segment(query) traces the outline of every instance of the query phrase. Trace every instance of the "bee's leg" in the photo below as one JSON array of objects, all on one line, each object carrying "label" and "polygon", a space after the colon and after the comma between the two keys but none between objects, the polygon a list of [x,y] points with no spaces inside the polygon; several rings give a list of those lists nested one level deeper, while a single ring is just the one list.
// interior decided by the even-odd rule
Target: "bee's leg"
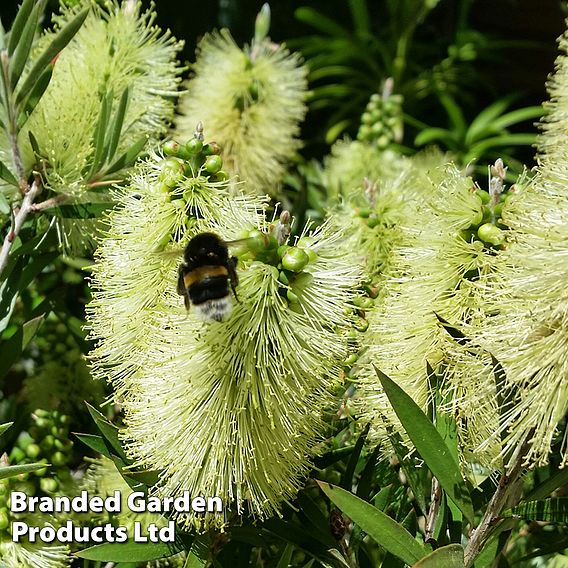
[{"label": "bee's leg", "polygon": [[179,267],[178,271],[177,288],[177,293],[180,295],[186,295],[187,293],[185,284],[184,279],[184,268],[183,264]]},{"label": "bee's leg", "polygon": [[228,262],[227,267],[228,265],[228,270],[230,283],[233,294],[238,303],[240,302],[237,295],[236,290],[238,283],[238,276],[236,270],[237,263],[238,261],[237,257],[231,257]]}]

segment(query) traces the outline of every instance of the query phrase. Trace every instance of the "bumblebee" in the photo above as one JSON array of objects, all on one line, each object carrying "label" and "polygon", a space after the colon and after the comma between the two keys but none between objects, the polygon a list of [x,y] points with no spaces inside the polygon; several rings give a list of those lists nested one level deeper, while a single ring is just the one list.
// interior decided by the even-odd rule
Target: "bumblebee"
[{"label": "bumblebee", "polygon": [[206,319],[221,321],[230,315],[232,308],[229,287],[238,302],[236,288],[238,284],[238,277],[236,272],[237,258],[229,256],[228,244],[215,234],[211,233],[200,233],[191,239],[185,249],[182,262],[178,270],[177,292],[184,297],[185,308],[189,311],[191,305],[194,305],[199,314]]}]

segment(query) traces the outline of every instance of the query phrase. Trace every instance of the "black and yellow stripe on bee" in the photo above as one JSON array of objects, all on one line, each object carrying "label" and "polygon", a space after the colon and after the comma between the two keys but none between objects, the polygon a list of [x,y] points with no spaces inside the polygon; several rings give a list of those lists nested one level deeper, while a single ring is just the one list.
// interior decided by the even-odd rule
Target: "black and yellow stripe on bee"
[{"label": "black and yellow stripe on bee", "polygon": [[184,284],[189,293],[192,303],[198,305],[212,299],[216,299],[226,297],[229,293],[229,286],[228,281],[229,275],[227,267],[218,265],[205,265],[193,269],[184,274],[183,278]]}]

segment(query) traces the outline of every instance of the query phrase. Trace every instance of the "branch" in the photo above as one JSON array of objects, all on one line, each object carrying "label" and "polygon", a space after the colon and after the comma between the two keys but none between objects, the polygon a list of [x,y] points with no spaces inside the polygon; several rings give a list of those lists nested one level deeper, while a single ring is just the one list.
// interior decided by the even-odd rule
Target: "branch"
[{"label": "branch", "polygon": [[425,543],[434,540],[434,531],[440,505],[441,495],[441,487],[436,477],[432,477],[431,498],[430,506],[426,521],[425,534]]},{"label": "branch", "polygon": [[13,211],[11,226],[4,240],[0,253],[0,276],[1,276],[8,262],[9,255],[13,242],[18,235],[24,222],[33,209],[33,202],[42,189],[39,177],[36,177],[33,183],[25,193],[21,206],[18,211]]},{"label": "branch", "polygon": [[499,519],[500,514],[510,495],[515,489],[516,484],[524,470],[523,463],[526,454],[527,444],[522,444],[519,448],[508,474],[504,474],[499,481],[499,484],[478,526],[474,531],[465,549],[464,558],[465,564],[465,568],[471,568],[475,559],[480,552],[491,531],[494,527],[495,521]]},{"label": "branch", "polygon": [[37,213],[49,209],[57,207],[65,203],[69,200],[69,196],[62,194],[53,197],[48,199],[36,204],[36,203],[32,204],[31,209],[31,213]]}]

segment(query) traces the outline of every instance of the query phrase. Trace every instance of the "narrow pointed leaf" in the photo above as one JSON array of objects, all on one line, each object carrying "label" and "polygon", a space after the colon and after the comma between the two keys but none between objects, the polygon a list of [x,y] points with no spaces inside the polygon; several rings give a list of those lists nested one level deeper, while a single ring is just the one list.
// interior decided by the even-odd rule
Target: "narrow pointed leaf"
[{"label": "narrow pointed leaf", "polygon": [[381,546],[411,566],[426,555],[426,550],[408,531],[386,514],[342,488],[318,481],[319,485],[329,498],[337,507]]},{"label": "narrow pointed leaf", "polygon": [[18,82],[28,60],[38,26],[40,11],[42,12],[44,8],[46,0],[40,0],[33,8],[27,21],[26,22],[16,48],[10,60],[10,84],[12,91]]},{"label": "narrow pointed leaf", "polygon": [[422,458],[442,487],[471,523],[473,523],[474,513],[469,492],[460,472],[459,467],[446,444],[435,427],[410,396],[387,376],[375,367],[378,377],[387,396],[402,425]]},{"label": "narrow pointed leaf", "polygon": [[363,431],[359,436],[352,452],[341,480],[341,487],[351,491],[354,480],[354,475],[367,435],[369,431],[370,425],[367,425]]},{"label": "narrow pointed leaf", "polygon": [[117,149],[121,134],[129,98],[129,90],[127,87],[123,93],[119,102],[119,105],[113,121],[112,121],[109,135],[108,146],[105,152],[105,159],[109,161],[113,159]]},{"label": "narrow pointed leaf", "polygon": [[556,490],[568,484],[568,468],[564,468],[559,470],[536,487],[522,500],[525,501],[536,501],[541,500],[551,495]]},{"label": "narrow pointed leaf", "polygon": [[9,423],[1,424],[0,427],[0,436],[10,428],[13,424],[13,422],[7,422]]},{"label": "narrow pointed leaf", "polygon": [[20,358],[24,350],[32,339],[44,320],[44,314],[23,324],[13,336],[3,342],[0,342],[0,379],[4,378],[11,368]]},{"label": "narrow pointed leaf", "polygon": [[85,403],[90,414],[99,429],[103,435],[108,441],[121,459],[128,462],[121,445],[118,437],[119,429],[113,424],[100,412],[88,403]]},{"label": "narrow pointed leaf", "polygon": [[111,91],[102,98],[99,116],[99,119],[95,128],[93,139],[94,154],[92,159],[92,163],[87,176],[87,179],[91,179],[99,170],[103,163],[105,150],[105,139],[111,112],[113,96]]},{"label": "narrow pointed leaf", "polygon": [[474,118],[469,127],[465,139],[465,143],[468,147],[474,142],[484,137],[488,133],[492,134],[495,133],[495,129],[493,125],[494,121],[512,104],[512,97],[508,96],[499,99],[485,108]]},{"label": "narrow pointed leaf", "polygon": [[138,140],[123,154],[113,163],[109,167],[105,169],[105,175],[108,175],[129,167],[134,163],[144,148],[147,142],[147,137],[143,137]]},{"label": "narrow pointed leaf", "polygon": [[292,544],[288,543],[285,548],[275,568],[288,568],[291,561],[292,555],[294,550],[294,546]]},{"label": "narrow pointed leaf", "polygon": [[16,187],[19,187],[19,184],[16,178],[9,169],[4,163],[0,161],[0,178],[1,178],[8,183]]},{"label": "narrow pointed leaf", "polygon": [[85,8],[80,12],[67,24],[60,30],[50,44],[39,57],[32,66],[25,79],[20,85],[16,98],[16,104],[19,104],[33,88],[47,66],[60,51],[70,42],[82,25],[91,8]]},{"label": "narrow pointed leaf", "polygon": [[19,9],[14,20],[10,33],[8,43],[8,50],[9,56],[13,54],[20,40],[23,31],[33,9],[35,0],[24,0]]},{"label": "narrow pointed leaf", "polygon": [[101,436],[89,434],[85,434],[75,433],[74,435],[82,442],[95,452],[104,456],[111,459],[111,454],[104,440]]},{"label": "narrow pointed leaf", "polygon": [[45,92],[51,80],[53,72],[53,68],[50,64],[43,72],[30,93],[23,103],[23,108],[18,117],[17,123],[18,129],[22,128],[29,118]]},{"label": "narrow pointed leaf", "polygon": [[305,492],[303,491],[299,493],[297,500],[301,512],[307,519],[309,524],[307,525],[312,536],[328,547],[332,547],[336,544],[329,530],[329,523],[327,518],[312,498]]},{"label": "narrow pointed leaf", "polygon": [[370,493],[373,480],[375,467],[380,451],[380,446],[377,446],[373,452],[368,458],[358,483],[357,488],[356,495],[364,500],[368,500]]},{"label": "narrow pointed leaf", "polygon": [[502,516],[506,517],[515,516],[527,521],[538,521],[559,523],[566,524],[568,521],[568,497],[557,498],[526,502],[519,505],[503,513]]},{"label": "narrow pointed leaf", "polygon": [[29,464],[8,466],[0,467],[0,480],[5,479],[16,476],[21,474],[30,473],[42,469],[50,464],[38,463],[32,463],[34,464]]},{"label": "narrow pointed leaf", "polygon": [[138,543],[130,541],[123,543],[107,543],[94,546],[75,553],[78,557],[89,560],[103,562],[134,562],[138,563],[154,561],[174,555],[184,550],[184,545],[181,541],[173,543]]},{"label": "narrow pointed leaf", "polygon": [[464,550],[462,546],[457,544],[453,544],[439,548],[416,563],[412,568],[464,568]]}]

